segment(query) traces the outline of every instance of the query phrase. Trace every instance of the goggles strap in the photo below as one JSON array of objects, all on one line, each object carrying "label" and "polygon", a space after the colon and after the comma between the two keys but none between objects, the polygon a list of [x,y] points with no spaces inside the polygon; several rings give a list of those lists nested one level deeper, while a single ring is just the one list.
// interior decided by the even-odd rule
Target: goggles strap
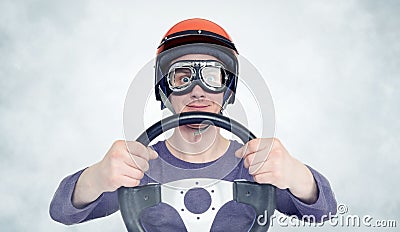
[{"label": "goggles strap", "polygon": [[159,91],[159,92],[161,99],[162,103],[163,101],[164,106],[168,108],[173,114],[177,114],[176,113],[171,103],[167,97],[161,89],[160,85],[159,87],[158,85]]}]

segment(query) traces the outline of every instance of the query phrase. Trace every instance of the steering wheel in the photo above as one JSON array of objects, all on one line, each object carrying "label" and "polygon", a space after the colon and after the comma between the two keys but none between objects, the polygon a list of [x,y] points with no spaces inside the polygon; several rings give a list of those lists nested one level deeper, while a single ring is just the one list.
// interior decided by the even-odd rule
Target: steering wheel
[{"label": "steering wheel", "polygon": [[[210,230],[215,217],[219,209],[227,202],[233,200],[237,202],[250,205],[256,211],[256,218],[250,230],[252,232],[263,232],[268,230],[270,222],[270,217],[273,213],[276,207],[275,196],[275,187],[269,184],[260,184],[253,182],[238,180],[232,182],[206,178],[194,178],[178,180],[163,184],[151,184],[130,188],[124,187],[118,188],[118,199],[121,213],[128,232],[145,232],[140,222],[140,217],[143,211],[162,202],[174,207],[180,215],[184,223],[186,228],[189,232]],[[255,138],[256,138],[248,129],[236,121],[222,115],[206,112],[184,112],[186,113],[176,114],[161,120],[150,127],[138,137],[136,141],[148,146],[151,141],[164,132],[168,130],[182,125],[193,124],[205,124],[214,125],[231,132],[240,138],[244,144]],[[186,209],[184,202],[184,197],[191,189],[205,189],[210,194],[212,207],[210,207],[202,213],[193,213]]]}]

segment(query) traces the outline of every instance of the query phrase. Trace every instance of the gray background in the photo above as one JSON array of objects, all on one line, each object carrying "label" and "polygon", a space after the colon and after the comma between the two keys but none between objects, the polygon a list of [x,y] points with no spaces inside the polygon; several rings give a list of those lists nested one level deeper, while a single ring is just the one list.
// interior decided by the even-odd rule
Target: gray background
[{"label": "gray background", "polygon": [[[63,177],[100,160],[115,139],[123,139],[122,119],[124,99],[130,83],[136,72],[154,56],[156,47],[166,30],[180,20],[192,17],[208,18],[222,25],[232,36],[240,52],[256,66],[268,82],[276,107],[277,129],[276,136],[281,139],[291,154],[322,172],[330,180],[338,201],[348,206],[349,214],[370,215],[377,219],[395,219],[400,223],[400,201],[398,184],[400,139],[399,107],[400,97],[400,1],[251,1],[251,5],[240,1],[213,2],[162,1],[149,3],[142,1],[21,1],[1,0],[0,5],[0,177],[0,231],[123,231],[124,227],[119,213],[87,223],[68,227],[52,221],[48,214],[49,203],[56,188]],[[319,231],[396,231],[393,229],[343,228],[326,226]],[[313,228],[275,227],[271,231],[309,231]]]}]

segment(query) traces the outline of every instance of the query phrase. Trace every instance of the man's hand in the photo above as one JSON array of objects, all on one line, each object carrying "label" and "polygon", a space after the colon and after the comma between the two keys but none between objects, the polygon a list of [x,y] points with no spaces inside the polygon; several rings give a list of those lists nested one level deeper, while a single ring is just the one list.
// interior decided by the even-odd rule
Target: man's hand
[{"label": "man's hand", "polygon": [[281,189],[289,189],[291,193],[304,202],[310,204],[316,202],[318,195],[318,189],[311,171],[302,163],[290,155],[288,152],[279,140],[275,138],[258,138],[250,141],[241,148],[236,151],[235,155],[244,159],[244,166],[249,169],[249,172],[257,183],[266,183],[271,184]]},{"label": "man's hand", "polygon": [[140,185],[140,180],[144,177],[144,172],[148,170],[149,166],[148,160],[157,158],[158,154],[153,150],[135,141],[127,142],[119,140],[114,142],[110,149],[101,161],[86,169],[78,179],[72,199],[73,205],[79,208],[82,207],[95,200],[104,192],[111,192],[117,190],[120,186],[129,187],[134,187]]}]

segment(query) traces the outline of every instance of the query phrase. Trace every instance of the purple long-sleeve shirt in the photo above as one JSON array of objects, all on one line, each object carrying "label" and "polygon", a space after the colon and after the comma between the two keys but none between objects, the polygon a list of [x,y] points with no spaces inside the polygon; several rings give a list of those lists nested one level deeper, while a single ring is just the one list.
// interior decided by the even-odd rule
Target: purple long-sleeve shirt
[{"label": "purple long-sleeve shirt", "polygon": [[[150,169],[141,181],[141,186],[152,182],[165,183],[175,180],[189,178],[199,177],[220,179],[231,181],[239,179],[245,179],[249,181],[253,181],[252,177],[243,165],[243,160],[239,159],[234,156],[234,152],[243,145],[235,141],[231,142],[229,147],[223,156],[215,161],[207,163],[190,163],[179,159],[172,155],[165,145],[165,140],[153,145],[153,149],[159,153],[159,159],[150,161]],[[109,215],[119,210],[118,199],[117,192],[106,192],[93,202],[81,209],[75,208],[72,203],[72,196],[77,181],[83,170],[81,170],[63,179],[56,192],[50,205],[50,215],[54,220],[67,225],[79,223]],[[298,199],[286,189],[282,190],[277,188],[276,195],[277,210],[288,215],[296,215],[299,219],[304,215],[313,215],[317,220],[323,218],[323,215],[336,214],[336,201],[328,180],[322,175],[310,167],[308,167],[312,173],[316,182],[318,189],[318,197],[316,202],[312,204],[306,204]],[[248,231],[252,224],[256,216],[253,209],[250,206],[232,201],[230,201],[221,208],[214,221],[211,231]],[[144,212],[141,218],[141,223],[147,231],[185,231],[185,227],[178,213],[171,207],[161,202],[159,205],[148,209]],[[204,200],[200,194],[196,201],[188,202],[192,208]]]}]

